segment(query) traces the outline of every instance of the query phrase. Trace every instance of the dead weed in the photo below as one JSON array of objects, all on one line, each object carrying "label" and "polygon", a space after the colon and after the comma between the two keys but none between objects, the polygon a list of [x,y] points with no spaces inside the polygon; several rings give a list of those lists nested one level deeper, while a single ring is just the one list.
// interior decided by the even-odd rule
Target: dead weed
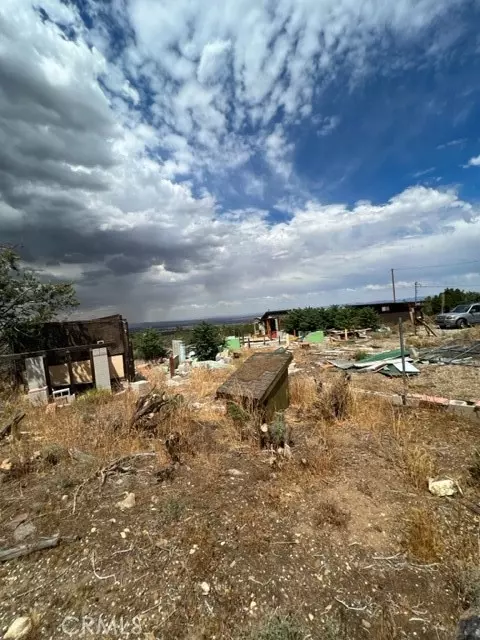
[{"label": "dead weed", "polygon": [[407,515],[403,541],[402,541],[405,552],[412,558],[418,561],[426,563],[432,563],[441,559],[441,555],[444,549],[441,536],[438,528],[438,524],[432,512],[428,511],[424,508],[415,508]]},{"label": "dead weed", "polygon": [[402,452],[403,461],[406,475],[415,488],[419,489],[425,487],[429,477],[435,476],[435,464],[429,452],[421,446],[416,445],[414,446],[406,447]]}]

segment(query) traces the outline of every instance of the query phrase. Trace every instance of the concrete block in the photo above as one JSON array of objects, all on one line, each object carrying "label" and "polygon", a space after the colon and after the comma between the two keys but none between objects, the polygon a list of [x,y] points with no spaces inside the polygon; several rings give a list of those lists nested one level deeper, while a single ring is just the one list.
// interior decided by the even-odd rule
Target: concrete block
[{"label": "concrete block", "polygon": [[47,386],[47,382],[45,369],[44,356],[36,356],[36,357],[25,358],[26,374],[26,378],[29,390],[35,390],[42,389]]},{"label": "concrete block", "polygon": [[28,394],[28,398],[31,403],[36,406],[44,405],[48,404],[49,398],[48,387],[46,386],[42,388],[33,389],[29,390]]},{"label": "concrete block", "polygon": [[450,400],[447,410],[449,413],[453,413],[470,417],[475,417],[476,413],[476,408],[474,404],[469,404],[468,402],[460,400]]},{"label": "concrete block", "polygon": [[140,397],[142,397],[148,394],[150,390],[150,383],[146,380],[142,380],[130,383],[130,388],[134,393]]},{"label": "concrete block", "polygon": [[106,347],[102,347],[100,348],[92,349],[92,353],[94,365],[95,379],[95,385],[97,389],[104,389],[111,390],[110,372],[108,355]]}]

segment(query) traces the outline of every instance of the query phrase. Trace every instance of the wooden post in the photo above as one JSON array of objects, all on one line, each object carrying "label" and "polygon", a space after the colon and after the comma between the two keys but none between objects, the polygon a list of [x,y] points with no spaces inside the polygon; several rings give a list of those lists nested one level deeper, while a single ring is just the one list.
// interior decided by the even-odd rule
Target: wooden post
[{"label": "wooden post", "polygon": [[174,357],[172,354],[169,359],[170,374],[171,378],[173,378],[175,374],[175,366]]},{"label": "wooden post", "polygon": [[406,405],[406,400],[408,388],[407,381],[405,366],[405,350],[404,341],[403,326],[403,322],[402,318],[399,318],[399,330],[400,344],[402,367],[403,389],[402,401],[403,405]]}]

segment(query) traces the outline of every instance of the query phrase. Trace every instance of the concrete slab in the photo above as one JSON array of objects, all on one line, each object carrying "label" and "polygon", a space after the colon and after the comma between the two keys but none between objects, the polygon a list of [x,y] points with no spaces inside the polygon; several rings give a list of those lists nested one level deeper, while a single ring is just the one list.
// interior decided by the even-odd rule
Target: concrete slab
[{"label": "concrete slab", "polygon": [[92,349],[95,377],[95,385],[97,389],[102,389],[111,390],[110,370],[107,349],[105,346],[100,348]]},{"label": "concrete slab", "polygon": [[285,410],[289,405],[288,382],[288,367],[293,358],[292,354],[283,350],[267,353],[257,353],[248,358],[231,377],[217,389],[217,398],[221,398],[238,403],[249,409],[260,410],[264,415],[265,420],[271,419],[276,411]]}]

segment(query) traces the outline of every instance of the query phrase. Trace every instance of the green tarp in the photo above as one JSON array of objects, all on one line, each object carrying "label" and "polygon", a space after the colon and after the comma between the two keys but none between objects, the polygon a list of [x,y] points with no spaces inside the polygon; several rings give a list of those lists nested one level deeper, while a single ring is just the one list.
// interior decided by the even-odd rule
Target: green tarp
[{"label": "green tarp", "polygon": [[227,348],[231,350],[240,350],[241,346],[240,343],[240,339],[236,337],[228,337],[225,342]]},{"label": "green tarp", "polygon": [[[380,353],[373,356],[370,356],[366,358],[363,358],[357,362],[360,363],[373,363],[378,361],[395,359],[397,358],[401,358],[401,349],[394,350]],[[404,353],[406,357],[409,355],[409,351],[406,349]]]},{"label": "green tarp", "polygon": [[317,344],[323,342],[325,338],[324,333],[324,332],[319,330],[319,331],[312,332],[306,335],[304,339],[304,342],[312,343]]}]

